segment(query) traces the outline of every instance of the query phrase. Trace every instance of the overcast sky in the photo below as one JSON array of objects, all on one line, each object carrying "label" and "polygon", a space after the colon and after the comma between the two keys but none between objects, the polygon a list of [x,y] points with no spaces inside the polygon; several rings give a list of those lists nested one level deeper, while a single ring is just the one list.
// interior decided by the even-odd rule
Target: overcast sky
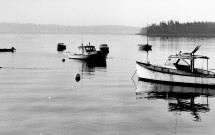
[{"label": "overcast sky", "polygon": [[0,0],[0,22],[28,23],[43,24],[50,24],[71,25],[75,26],[90,25],[115,25],[138,26],[145,26],[149,23],[157,23],[161,21],[177,20],[181,22],[206,21],[211,21],[215,22],[215,0]]}]

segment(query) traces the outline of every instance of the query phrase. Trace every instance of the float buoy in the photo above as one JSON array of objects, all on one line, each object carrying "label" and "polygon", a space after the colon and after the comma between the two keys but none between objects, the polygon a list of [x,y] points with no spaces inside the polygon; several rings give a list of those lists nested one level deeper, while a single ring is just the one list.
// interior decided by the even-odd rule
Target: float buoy
[{"label": "float buoy", "polygon": [[79,75],[81,74],[77,74],[75,78],[75,79],[77,82],[80,81],[81,76]]}]

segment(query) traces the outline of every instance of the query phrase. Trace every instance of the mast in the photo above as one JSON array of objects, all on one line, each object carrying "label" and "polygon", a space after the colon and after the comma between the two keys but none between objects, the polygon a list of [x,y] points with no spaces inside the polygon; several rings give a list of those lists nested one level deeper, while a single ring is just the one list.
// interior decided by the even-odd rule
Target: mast
[{"label": "mast", "polygon": [[147,46],[148,44],[148,22],[147,25],[147,29],[146,27],[147,33]]},{"label": "mast", "polygon": [[194,72],[194,53],[191,53],[191,72]]},{"label": "mast", "polygon": [[82,56],[84,54],[83,41],[83,36],[81,31],[82,44],[81,43],[82,47]]},{"label": "mast", "polygon": [[207,74],[209,74],[208,69],[208,58],[207,61]]},{"label": "mast", "polygon": [[149,65],[148,56],[148,50],[147,53],[147,62]]},{"label": "mast", "polygon": [[200,45],[198,46],[190,53],[191,55],[191,72],[194,72],[194,69],[195,65],[194,61],[195,57],[194,59],[194,54],[197,50],[198,52],[198,49],[202,46]]}]

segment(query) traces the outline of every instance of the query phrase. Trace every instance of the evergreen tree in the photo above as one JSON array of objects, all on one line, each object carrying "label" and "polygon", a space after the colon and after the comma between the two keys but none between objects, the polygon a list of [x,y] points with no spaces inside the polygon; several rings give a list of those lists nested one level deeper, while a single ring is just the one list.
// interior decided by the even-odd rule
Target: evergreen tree
[{"label": "evergreen tree", "polygon": [[[195,22],[180,23],[179,21],[175,21],[171,20],[167,22],[165,22],[163,21],[158,24],[152,24],[149,26],[148,27],[148,35],[162,35],[166,36],[170,35],[174,36],[187,35],[206,35],[215,36],[215,23],[213,22],[199,22],[193,21]],[[142,28],[140,32],[140,33],[145,34],[146,34],[146,28]]]}]

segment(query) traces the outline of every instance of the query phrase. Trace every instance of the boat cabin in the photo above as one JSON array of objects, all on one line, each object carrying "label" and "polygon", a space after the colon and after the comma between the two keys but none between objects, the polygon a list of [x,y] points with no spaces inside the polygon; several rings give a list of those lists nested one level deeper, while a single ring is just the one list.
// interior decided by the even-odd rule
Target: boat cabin
[{"label": "boat cabin", "polygon": [[100,48],[109,48],[107,44],[102,44],[101,43]]},{"label": "boat cabin", "polygon": [[[194,55],[194,54],[198,49],[195,48],[193,52],[189,53],[183,53],[179,52],[179,54],[174,55],[170,55],[164,65],[166,67],[179,70],[193,73],[197,74],[208,75],[215,75],[215,73],[210,71],[208,71],[208,61],[209,57],[201,55]],[[195,68],[195,60],[197,60],[198,59],[206,59],[207,61],[207,68],[206,70],[197,68]],[[201,46],[197,46],[198,48]]]},{"label": "boat cabin", "polygon": [[82,50],[83,53],[86,53],[95,52],[96,50],[95,46],[89,45],[85,46],[79,46],[79,49]]}]

